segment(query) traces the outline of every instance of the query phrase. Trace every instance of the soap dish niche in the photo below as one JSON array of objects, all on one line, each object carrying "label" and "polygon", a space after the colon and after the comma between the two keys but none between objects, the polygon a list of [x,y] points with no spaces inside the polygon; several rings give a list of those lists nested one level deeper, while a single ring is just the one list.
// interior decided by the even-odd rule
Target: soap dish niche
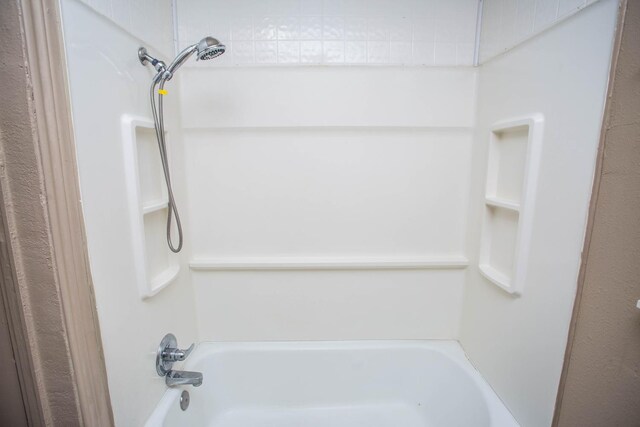
[{"label": "soap dish niche", "polygon": [[122,120],[123,137],[130,219],[132,233],[131,237],[139,291],[141,298],[146,299],[156,294],[175,280],[180,270],[177,255],[169,250],[166,240],[166,222],[169,209],[168,198],[161,161],[156,140],[154,122],[145,118],[126,116]]},{"label": "soap dish niche", "polygon": [[490,129],[487,172],[479,263],[479,271],[487,280],[513,296],[521,295],[524,287],[533,222],[533,215],[542,141],[543,115],[536,114],[531,116],[498,122]]}]

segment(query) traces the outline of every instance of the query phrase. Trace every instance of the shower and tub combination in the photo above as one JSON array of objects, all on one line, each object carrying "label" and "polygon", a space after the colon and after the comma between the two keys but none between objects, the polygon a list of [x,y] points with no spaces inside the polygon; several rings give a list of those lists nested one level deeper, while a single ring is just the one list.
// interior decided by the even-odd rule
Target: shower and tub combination
[{"label": "shower and tub combination", "polygon": [[[458,343],[452,341],[404,343],[396,342],[289,344],[200,344],[198,354],[186,365],[197,371],[173,370],[174,363],[184,361],[194,349],[194,343],[187,350],[179,350],[175,336],[169,332],[161,341],[156,354],[156,371],[170,388],[144,427],[195,426],[237,427],[279,426],[336,427],[364,426],[371,427],[473,426],[480,427],[514,427],[518,425],[509,412],[466,358]],[[183,230],[172,189],[165,136],[163,106],[164,85],[187,59],[195,53],[198,60],[215,58],[225,53],[225,47],[215,38],[209,36],[183,50],[169,66],[149,55],[145,47],[138,48],[138,56],[142,65],[151,64],[158,73],[152,80],[150,95],[155,130],[168,196],[168,210],[166,230],[167,244],[172,252],[179,253],[183,245]],[[176,222],[179,242],[175,246],[171,239],[172,216]],[[196,391],[185,387],[200,387],[207,378],[206,385]]]},{"label": "shower and tub combination", "polygon": [[517,4],[495,0],[370,1],[366,0],[183,0],[148,2],[61,0],[63,28],[86,236],[115,427],[402,426],[550,427],[565,353],[586,225],[616,23],[618,0],[555,1],[523,0]]}]

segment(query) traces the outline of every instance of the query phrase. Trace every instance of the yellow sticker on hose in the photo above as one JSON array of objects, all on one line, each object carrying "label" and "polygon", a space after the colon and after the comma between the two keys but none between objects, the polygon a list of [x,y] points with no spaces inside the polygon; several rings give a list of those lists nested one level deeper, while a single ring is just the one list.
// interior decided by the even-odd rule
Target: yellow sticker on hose
[{"label": "yellow sticker on hose", "polygon": [[164,89],[160,89],[159,88],[158,93],[162,95],[167,95],[168,91]]}]

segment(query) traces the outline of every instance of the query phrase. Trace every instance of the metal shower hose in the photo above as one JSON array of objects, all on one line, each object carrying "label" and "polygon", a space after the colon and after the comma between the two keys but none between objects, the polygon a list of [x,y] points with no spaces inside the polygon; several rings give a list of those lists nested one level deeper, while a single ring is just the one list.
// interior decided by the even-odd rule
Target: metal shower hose
[{"label": "metal shower hose", "polygon": [[[158,73],[152,82],[150,90],[150,97],[156,135],[167,189],[168,199],[168,210],[166,232],[167,242],[169,247],[172,252],[177,253],[182,249],[183,243],[183,232],[180,218],[175,201],[171,183],[171,181],[165,137],[163,113],[163,96],[160,92],[164,89],[165,79],[161,77],[163,73]],[[171,238],[171,229],[173,216],[175,220],[178,233],[178,242],[175,247]],[[156,93],[158,94],[157,108],[156,105]],[[155,91],[159,83],[159,92]]]}]

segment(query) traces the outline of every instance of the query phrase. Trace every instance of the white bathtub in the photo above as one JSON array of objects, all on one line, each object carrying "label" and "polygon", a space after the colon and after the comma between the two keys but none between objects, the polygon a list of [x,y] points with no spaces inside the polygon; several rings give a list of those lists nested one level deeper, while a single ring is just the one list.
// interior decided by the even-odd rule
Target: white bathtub
[{"label": "white bathtub", "polygon": [[189,358],[185,369],[204,372],[204,381],[201,387],[184,387],[190,394],[191,402],[186,412],[180,409],[179,402],[182,388],[168,390],[147,422],[146,427],[420,427],[428,426],[503,427],[518,425],[509,412],[468,360],[456,341],[414,341],[404,342],[388,341],[370,342],[351,342],[229,343],[201,343]]}]

